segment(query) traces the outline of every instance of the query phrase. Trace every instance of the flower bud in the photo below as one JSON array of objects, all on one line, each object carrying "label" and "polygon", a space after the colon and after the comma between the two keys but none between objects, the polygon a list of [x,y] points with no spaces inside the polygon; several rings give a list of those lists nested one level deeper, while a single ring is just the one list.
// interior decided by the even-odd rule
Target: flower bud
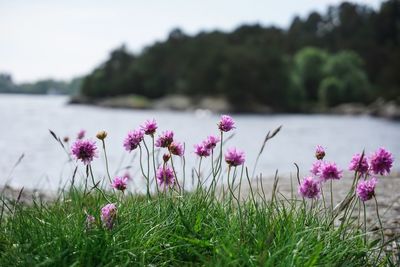
[{"label": "flower bud", "polygon": [[165,153],[163,156],[163,160],[164,162],[168,162],[170,158],[170,154]]},{"label": "flower bud", "polygon": [[103,130],[101,131],[99,131],[96,135],[96,137],[100,140],[104,140],[107,136],[107,132]]}]

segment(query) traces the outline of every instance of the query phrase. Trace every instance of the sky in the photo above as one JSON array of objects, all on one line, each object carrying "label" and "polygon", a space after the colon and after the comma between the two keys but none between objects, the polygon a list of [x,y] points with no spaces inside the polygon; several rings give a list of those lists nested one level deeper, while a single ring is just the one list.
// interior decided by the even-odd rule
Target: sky
[{"label": "sky", "polygon": [[[31,1],[17,0],[0,0],[0,71],[11,74],[15,82],[25,82],[48,78],[63,79],[65,80],[88,73],[99,64],[107,59],[109,52],[124,43],[130,51],[137,53],[144,47],[165,39],[171,30],[178,27],[191,36],[201,31],[219,30],[230,31],[241,25],[258,23],[266,26],[272,25],[287,28],[296,14],[303,17],[313,11],[324,12],[329,5],[337,4],[342,1],[328,0],[200,0],[195,1],[181,0],[112,0],[35,0]],[[359,0],[354,2],[366,4],[377,9],[383,0]]]}]

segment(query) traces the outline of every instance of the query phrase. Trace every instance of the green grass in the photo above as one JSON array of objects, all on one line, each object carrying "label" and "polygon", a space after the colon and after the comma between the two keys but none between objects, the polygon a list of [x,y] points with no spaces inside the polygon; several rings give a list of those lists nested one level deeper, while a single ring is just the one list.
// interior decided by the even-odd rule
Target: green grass
[{"label": "green grass", "polygon": [[[263,200],[255,201],[251,198],[238,202],[228,196],[219,200],[212,194],[208,194],[203,188],[180,196],[171,191],[148,199],[142,196],[126,196],[117,200],[118,212],[116,225],[112,231],[104,229],[100,221],[100,210],[106,203],[102,195],[93,193],[85,198],[80,190],[72,190],[61,194],[59,199],[51,203],[42,203],[39,199],[29,206],[17,204],[14,213],[8,212],[1,221],[0,244],[0,266],[180,266],[204,265],[211,266],[367,266],[375,264],[375,258],[369,244],[365,245],[362,229],[330,227],[328,213],[317,209],[310,211],[309,206],[305,208],[302,201],[278,199],[272,202]],[[96,225],[88,230],[85,225],[85,210],[96,217]],[[382,264],[388,264],[387,259],[381,258]]]}]

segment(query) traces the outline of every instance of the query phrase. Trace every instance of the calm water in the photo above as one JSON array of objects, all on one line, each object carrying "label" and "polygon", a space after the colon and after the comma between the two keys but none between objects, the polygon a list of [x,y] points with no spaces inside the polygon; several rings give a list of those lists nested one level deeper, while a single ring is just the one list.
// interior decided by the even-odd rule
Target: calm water
[{"label": "calm water", "polygon": [[[155,118],[159,123],[159,130],[170,129],[176,131],[176,139],[186,143],[187,170],[195,164],[192,146],[210,134],[217,134],[216,124],[220,116],[193,112],[147,111],[116,110],[82,106],[72,106],[66,105],[67,98],[58,96],[40,96],[0,95],[0,184],[4,184],[10,176],[12,185],[45,188],[56,188],[60,183],[68,180],[72,165],[67,163],[67,157],[60,147],[50,135],[47,129],[51,129],[61,137],[68,136],[74,138],[80,129],[87,129],[87,136],[94,137],[97,131],[104,129],[110,133],[107,139],[111,172],[122,173],[118,169],[131,164],[133,155],[129,155],[123,150],[122,141],[128,131],[135,128],[146,119]],[[267,132],[283,124],[283,130],[268,144],[260,160],[258,170],[266,176],[272,176],[276,168],[284,175],[294,171],[293,162],[297,162],[305,173],[313,160],[314,147],[317,143],[327,147],[327,159],[336,161],[342,168],[346,168],[353,153],[360,151],[364,148],[369,152],[382,145],[392,151],[396,159],[396,171],[400,170],[398,161],[400,154],[400,123],[367,117],[312,115],[278,115],[274,116],[252,115],[235,115],[237,129],[234,137],[227,146],[236,146],[246,151],[248,165],[252,170],[257,152]],[[137,157],[133,162],[131,173],[135,179],[140,179]],[[94,166],[95,172],[99,174],[103,173],[103,158],[99,157]],[[22,154],[26,154],[21,163],[12,172],[12,166]]]}]

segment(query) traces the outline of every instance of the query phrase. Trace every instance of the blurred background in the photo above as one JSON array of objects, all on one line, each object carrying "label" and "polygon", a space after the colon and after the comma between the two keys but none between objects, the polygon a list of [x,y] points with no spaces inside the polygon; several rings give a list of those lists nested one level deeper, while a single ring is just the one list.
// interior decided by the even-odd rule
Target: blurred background
[{"label": "blurred background", "polygon": [[[0,186],[9,182],[15,186],[56,188],[70,177],[71,168],[63,151],[49,134],[48,129],[55,131],[61,138],[69,137],[71,143],[80,129],[86,130],[86,137],[94,139],[98,129],[109,132],[110,161],[114,174],[125,172],[124,166],[131,164],[133,156],[123,151],[122,141],[128,130],[134,129],[146,119],[156,118],[162,130],[175,130],[177,138],[185,143],[189,166],[196,164],[192,147],[208,135],[217,133],[216,124],[221,113],[232,113],[237,123],[236,135],[228,145],[236,146],[246,151],[248,167],[252,167],[266,133],[283,124],[283,130],[268,146],[260,161],[259,171],[268,177],[277,169],[286,176],[294,172],[293,162],[299,163],[303,173],[307,172],[313,159],[314,148],[318,143],[327,147],[328,160],[337,162],[345,170],[352,155],[365,149],[369,154],[381,145],[392,151],[397,161],[400,155],[400,21],[400,0],[371,0],[346,2],[329,0],[267,1],[256,0],[242,1],[138,1],[49,1],[10,1],[0,0],[0,178]],[[103,174],[103,158],[99,157],[97,172]],[[138,169],[131,168],[132,175],[140,176]],[[24,155],[18,167],[12,167]]]}]

